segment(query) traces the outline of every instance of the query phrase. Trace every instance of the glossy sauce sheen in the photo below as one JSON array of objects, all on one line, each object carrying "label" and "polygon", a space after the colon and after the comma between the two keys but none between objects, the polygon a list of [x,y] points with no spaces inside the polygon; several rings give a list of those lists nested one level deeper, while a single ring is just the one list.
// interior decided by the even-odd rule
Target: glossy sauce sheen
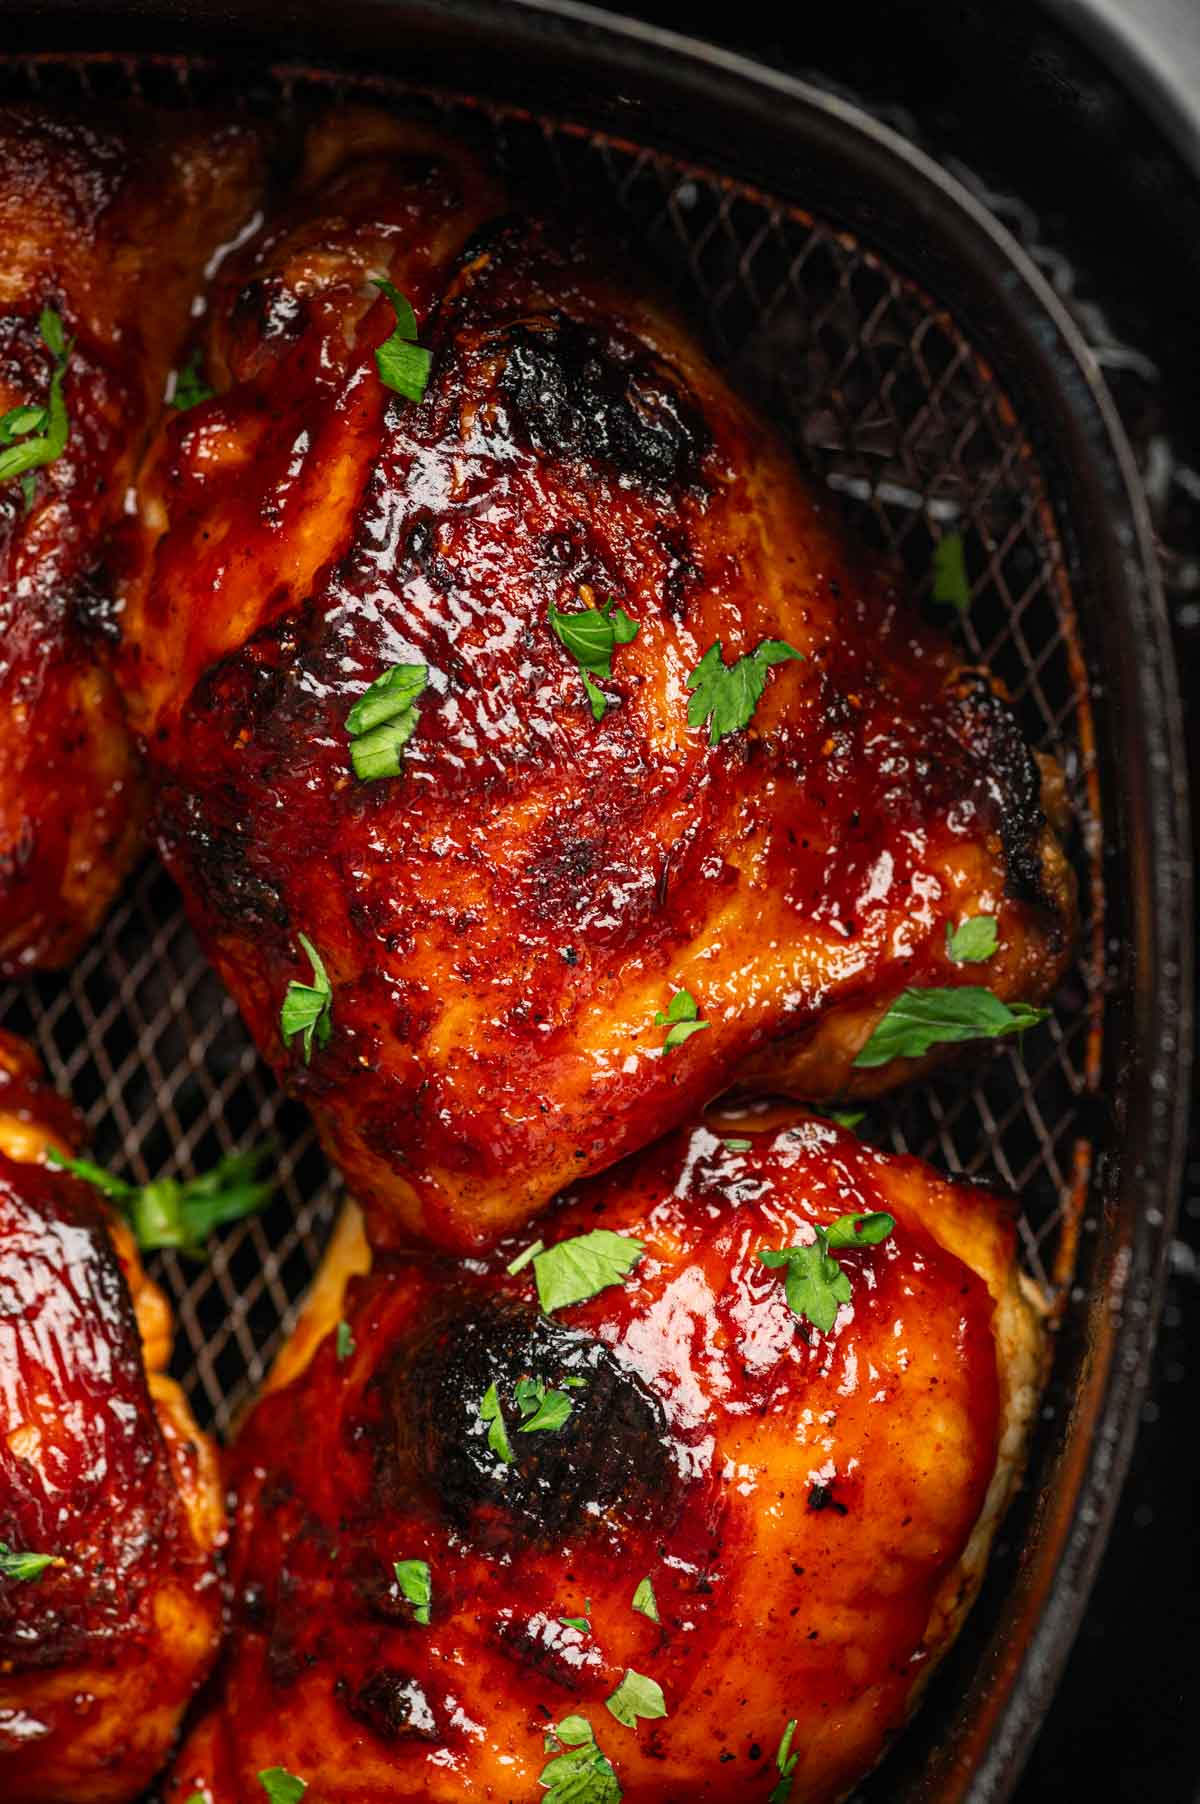
[{"label": "glossy sauce sheen", "polygon": [[[312,1108],[326,1144],[370,1212],[373,1237],[482,1245],[529,1216],[566,1183],[645,1143],[737,1079],[810,1096],[881,1087],[897,1072],[852,1073],[849,1063],[889,1000],[909,983],[987,982],[1000,996],[1043,997],[1064,965],[1074,917],[1070,879],[1041,807],[1039,771],[1003,702],[904,610],[883,571],[854,553],[771,432],[734,397],[675,318],[646,291],[624,247],[560,222],[503,219],[503,199],[457,145],[362,120],[327,125],[294,211],[238,264],[214,313],[212,361],[231,383],[220,399],[170,426],[143,490],[147,561],[127,600],[123,670],[157,772],[161,843],[200,932],[264,1051]],[[427,663],[431,673],[399,777],[364,783],[352,776],[344,716],[369,683],[396,663]],[[773,669],[750,727],[715,746],[687,721],[687,678],[716,638],[728,663],[772,637],[804,654]],[[636,641],[617,650],[600,723],[546,615],[610,597],[640,623]],[[434,372],[419,406],[383,389],[373,359],[394,318],[367,283],[384,265],[414,306]],[[311,980],[298,932],[315,943],[334,981],[333,1038],[306,1069],[277,1027],[287,983]],[[945,925],[982,911],[999,916],[1001,949],[984,970],[948,963]],[[665,1060],[653,1016],[685,987],[710,1025]]]},{"label": "glossy sauce sheen", "polygon": [[[147,1331],[165,1358],[162,1299],[145,1281],[136,1253],[122,1237],[119,1257],[95,1190],[61,1173],[0,1154],[0,1538],[10,1549],[55,1555],[61,1562],[31,1582],[0,1576],[0,1795],[7,1804],[114,1804],[137,1797],[162,1765],[185,1707],[216,1657],[222,1598],[214,1558],[222,1517],[211,1462],[175,1386],[155,1369],[147,1379]],[[20,1059],[0,1075],[0,1105],[7,1142],[41,1131],[60,1145],[74,1142],[71,1112],[36,1082]],[[4,1035],[0,1063],[10,1060],[10,1040]]]},{"label": "glossy sauce sheen", "polygon": [[[874,1762],[945,1636],[926,1632],[937,1594],[953,1577],[996,1466],[1002,1394],[993,1302],[1013,1286],[1013,1233],[994,1199],[811,1120],[732,1152],[707,1127],[688,1128],[567,1197],[540,1226],[550,1244],[601,1227],[642,1239],[646,1253],[628,1280],[548,1319],[538,1311],[531,1267],[507,1277],[517,1240],[480,1262],[391,1257],[351,1284],[344,1307],[355,1350],[341,1361],[331,1334],[300,1377],[259,1404],[233,1448],[229,1473],[238,1495],[231,1565],[235,1612],[217,1712],[199,1723],[166,1792],[173,1804],[198,1790],[207,1804],[253,1804],[259,1769],[280,1765],[308,1781],[307,1804],[535,1800],[546,1726],[575,1713],[588,1717],[630,1804],[766,1799],[776,1779],[774,1752],[790,1718],[799,1760],[790,1804],[829,1804]],[[879,1209],[898,1219],[891,1239],[844,1255],[854,1291],[828,1335],[800,1325],[755,1250],[796,1244],[844,1212]],[[512,1389],[521,1375],[552,1382],[583,1375],[570,1420],[559,1431],[522,1435]],[[662,1685],[668,1717],[625,1728],[603,1706],[629,1667]],[[419,1626],[392,1575],[393,1562],[412,1558],[432,1568],[432,1622]],[[489,1452],[478,1402],[495,1381],[516,1462],[507,1468]],[[652,1578],[660,1626],[630,1607],[641,1577]],[[586,1635],[559,1620],[591,1615]]]},{"label": "glossy sauce sheen", "polygon": [[0,108],[0,410],[46,402],[55,359],[38,332],[42,308],[55,310],[72,345],[64,389],[70,428],[64,453],[36,471],[28,507],[18,478],[0,482],[0,970],[67,962],[98,923],[143,841],[146,794],[116,688],[97,660],[97,644],[113,630],[112,536],[122,519],[139,456],[158,414],[169,370],[191,327],[189,308],[209,256],[250,214],[262,182],[256,140],[247,129],[141,118],[133,107],[120,124],[29,108]]}]

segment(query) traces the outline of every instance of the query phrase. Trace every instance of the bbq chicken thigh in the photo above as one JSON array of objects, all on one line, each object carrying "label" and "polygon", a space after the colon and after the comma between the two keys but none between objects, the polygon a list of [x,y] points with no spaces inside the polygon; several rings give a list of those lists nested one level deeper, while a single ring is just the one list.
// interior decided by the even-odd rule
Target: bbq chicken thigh
[{"label": "bbq chicken thigh", "polygon": [[794,1112],[735,1139],[693,1125],[568,1194],[539,1225],[545,1248],[522,1263],[516,1240],[481,1260],[377,1253],[369,1275],[344,1279],[363,1259],[345,1233],[313,1303],[323,1341],[308,1332],[284,1384],[261,1400],[233,1446],[232,1629],[214,1706],[183,1745],[166,1798],[252,1804],[273,1767],[307,1782],[306,1804],[462,1804],[463,1800],[684,1804],[787,1797],[789,1804],[830,1804],[870,1768],[906,1715],[973,1598],[993,1532],[1019,1470],[1039,1379],[1040,1331],[1016,1277],[1012,1226],[996,1199]]},{"label": "bbq chicken thigh", "polygon": [[[885,570],[855,552],[772,431],[740,402],[619,246],[565,223],[507,216],[492,181],[455,142],[358,114],[323,127],[293,211],[227,267],[213,311],[209,357],[218,397],[169,424],[142,486],[143,558],[126,595],[122,671],[157,778],[160,843],[200,934],[265,1054],[312,1109],[327,1148],[369,1208],[372,1239],[484,1246],[546,1204],[563,1185],[638,1148],[736,1082],[812,1097],[880,1088],[917,1069],[909,1059],[855,1067],[874,1026],[905,989],[963,987],[1033,1004],[1055,987],[1074,929],[1072,880],[1045,812],[1042,774],[996,688],[904,609]],[[984,964],[953,961],[947,930],[990,915],[996,944]]]},{"label": "bbq chicken thigh", "polygon": [[214,1452],[200,1436],[179,1388],[164,1374],[172,1332],[167,1303],[145,1275],[128,1230],[108,1217],[93,1188],[43,1163],[48,1147],[69,1154],[78,1133],[71,1109],[42,1086],[28,1051],[6,1034],[0,1037],[0,1795],[6,1804],[114,1804],[139,1798],[167,1757],[187,1704],[214,1662],[223,1606],[213,1555],[223,1532],[223,1501]]},{"label": "bbq chicken thigh", "polygon": [[114,550],[140,453],[160,412],[167,376],[192,327],[191,304],[212,253],[244,223],[261,194],[260,156],[254,135],[243,128],[138,118],[132,108],[119,125],[23,107],[0,109],[0,970],[66,963],[98,924],[142,841],[146,797],[117,691],[96,660],[96,642],[111,627]]}]

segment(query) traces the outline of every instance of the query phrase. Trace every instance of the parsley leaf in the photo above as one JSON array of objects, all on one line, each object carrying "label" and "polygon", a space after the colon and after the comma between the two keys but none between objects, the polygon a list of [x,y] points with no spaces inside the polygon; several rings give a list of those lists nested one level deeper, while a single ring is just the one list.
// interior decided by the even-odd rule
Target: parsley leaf
[{"label": "parsley leaf", "polygon": [[621,1804],[622,1792],[611,1764],[596,1743],[593,1729],[585,1718],[574,1716],[564,1719],[546,1734],[546,1752],[556,1752],[557,1757],[548,1762],[539,1776],[539,1782],[549,1792],[542,1804]]},{"label": "parsley leaf", "polygon": [[630,1728],[635,1728],[638,1718],[653,1719],[666,1717],[668,1713],[661,1687],[656,1681],[631,1669],[626,1670],[617,1688],[606,1701],[606,1706],[617,1721]]},{"label": "parsley leaf", "polygon": [[815,1114],[845,1129],[852,1129],[861,1123],[866,1117],[866,1110],[849,1110],[827,1109],[811,1103],[806,1106]]},{"label": "parsley leaf", "polygon": [[615,608],[610,597],[599,609],[587,609],[574,613],[560,612],[551,602],[548,613],[549,623],[564,648],[579,667],[594,719],[600,721],[610,703],[592,679],[596,677],[612,679],[611,660],[615,646],[631,643],[638,633],[640,625],[622,608]]},{"label": "parsley leaf", "polygon": [[516,1382],[515,1393],[517,1404],[523,1418],[520,1431],[524,1433],[559,1430],[572,1413],[573,1403],[563,1390],[550,1389],[543,1383],[523,1376]]},{"label": "parsley leaf", "polygon": [[803,660],[804,655],[785,642],[764,639],[753,653],[743,656],[730,667],[723,662],[721,640],[716,640],[688,679],[688,688],[693,691],[688,708],[688,725],[694,727],[710,723],[709,743],[714,746],[724,737],[748,725],[764,692],[767,668],[788,659]]},{"label": "parsley leaf", "polygon": [[527,1247],[506,1266],[507,1275],[516,1276],[539,1253],[544,1250],[544,1242],[539,1239]]},{"label": "parsley leaf", "polygon": [[935,1045],[999,1037],[1021,1031],[1048,1018],[1049,1011],[1020,1002],[1006,1004],[984,987],[961,986],[949,988],[913,988],[905,990],[892,1004],[852,1063],[858,1068],[875,1068],[897,1057],[920,1057]]},{"label": "parsley leaf", "polygon": [[693,996],[685,989],[672,994],[666,1011],[655,1011],[654,1025],[669,1027],[662,1049],[664,1055],[683,1043],[694,1033],[709,1028],[710,1022],[699,1018],[699,1008]]},{"label": "parsley leaf", "polygon": [[587,1300],[609,1286],[620,1283],[632,1270],[644,1253],[644,1243],[632,1237],[599,1229],[558,1243],[534,1256],[533,1263],[541,1309],[547,1313]]},{"label": "parsley leaf", "polygon": [[360,780],[369,781],[398,774],[400,769],[400,754],[418,725],[417,700],[428,683],[428,665],[394,665],[372,683],[347,713],[345,725],[350,741],[350,757],[355,774]]},{"label": "parsley leaf", "polygon": [[31,1582],[40,1579],[49,1567],[64,1564],[63,1560],[57,1556],[37,1552],[13,1550],[7,1543],[0,1541],[0,1579],[8,1579],[17,1582]]},{"label": "parsley leaf", "polygon": [[294,981],[289,982],[280,1013],[280,1031],[285,1044],[301,1034],[304,1062],[310,1063],[314,1036],[319,1046],[325,1046],[331,1037],[332,987],[323,963],[315,948],[305,934],[299,932],[298,939],[309,959],[313,973],[313,984],[307,985]]},{"label": "parsley leaf", "polygon": [[512,1464],[514,1458],[506,1430],[496,1384],[492,1382],[478,1406],[481,1420],[490,1424],[487,1437],[488,1445],[493,1454],[506,1464]]},{"label": "parsley leaf", "polygon": [[271,1804],[298,1804],[307,1788],[307,1782],[282,1767],[273,1767],[259,1771],[257,1777]]},{"label": "parsley leaf", "polygon": [[375,351],[377,370],[384,385],[411,401],[421,402],[428,381],[432,358],[431,352],[417,343],[417,324],[411,304],[393,284],[380,275],[372,275],[371,280],[390,302],[395,315],[396,323],[392,333]]},{"label": "parsley leaf", "polygon": [[413,1605],[413,1619],[419,1624],[426,1626],[431,1622],[430,1609],[432,1592],[430,1567],[426,1561],[411,1560],[395,1561],[393,1568],[397,1582],[405,1599]]},{"label": "parsley leaf", "polygon": [[[22,405],[10,410],[0,421],[0,481],[18,477],[27,478],[30,472],[55,461],[65,449],[70,428],[62,386],[75,340],[66,341],[61,317],[48,306],[39,315],[39,331],[43,342],[55,358],[50,380],[47,401],[44,406]],[[26,506],[32,501],[32,488],[27,480],[22,485]]]},{"label": "parsley leaf", "polygon": [[962,533],[952,532],[942,537],[934,547],[932,560],[933,578],[932,598],[935,602],[952,606],[964,613],[969,610],[971,601],[969,580],[966,568]]},{"label": "parsley leaf", "polygon": [[89,1161],[66,1157],[53,1148],[47,1149],[47,1163],[94,1185],[105,1197],[119,1205],[143,1251],[175,1247],[191,1257],[203,1257],[207,1239],[216,1228],[259,1211],[273,1192],[273,1183],[255,1175],[272,1148],[262,1146],[248,1153],[228,1155],[212,1171],[190,1179],[161,1178],[139,1187],[111,1175]]},{"label": "parsley leaf", "polygon": [[651,1578],[647,1575],[637,1584],[632,1601],[632,1609],[657,1624],[661,1622]]},{"label": "parsley leaf", "polygon": [[984,962],[993,956],[997,948],[998,938],[997,920],[992,916],[982,915],[967,918],[955,928],[946,923],[946,947],[949,958],[956,963]]},{"label": "parsley leaf", "polygon": [[768,1804],[787,1804],[793,1788],[793,1777],[800,1755],[791,1753],[792,1741],[797,1724],[795,1719],[791,1719],[784,1730],[776,1755],[776,1764],[781,1777],[769,1795]]},{"label": "parsley leaf", "polygon": [[341,1363],[352,1356],[356,1350],[356,1344],[347,1321],[341,1320],[337,1323],[335,1349],[337,1361]]},{"label": "parsley leaf", "polygon": [[572,1628],[583,1634],[591,1633],[590,1614],[590,1601],[586,1606],[589,1613],[581,1617],[562,1617],[558,1619],[561,1624]]},{"label": "parsley leaf", "polygon": [[214,396],[215,391],[205,380],[202,373],[204,355],[198,346],[184,365],[178,371],[170,405],[178,411],[186,411]]},{"label": "parsley leaf", "polygon": [[839,1305],[851,1299],[850,1278],[831,1252],[857,1245],[876,1245],[893,1233],[895,1219],[882,1211],[842,1216],[827,1228],[816,1225],[814,1242],[799,1247],[759,1250],[756,1256],[765,1267],[785,1270],[785,1296],[794,1314],[825,1333],[833,1327]]}]

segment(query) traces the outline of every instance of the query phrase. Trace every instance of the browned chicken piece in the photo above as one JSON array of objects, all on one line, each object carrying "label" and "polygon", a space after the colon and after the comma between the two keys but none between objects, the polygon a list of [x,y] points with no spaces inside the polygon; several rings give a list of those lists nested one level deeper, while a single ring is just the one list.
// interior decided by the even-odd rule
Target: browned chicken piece
[{"label": "browned chicken piece", "polygon": [[[157,778],[160,842],[199,932],[265,1055],[312,1109],[326,1146],[369,1209],[372,1237],[483,1246],[539,1209],[571,1178],[608,1166],[737,1082],[816,1097],[895,1083],[908,1061],[856,1068],[874,1026],[906,988],[966,988],[1030,1005],[1053,991],[1075,927],[1072,878],[1043,810],[1041,772],[995,687],[905,609],[883,570],[855,552],[772,431],[737,399],[674,314],[653,297],[626,250],[575,226],[502,216],[503,198],[462,147],[417,128],[359,115],[326,123],[291,211],[229,266],[214,305],[210,358],[219,398],[169,424],[141,491],[145,562],[127,597],[122,669]],[[414,331],[434,354],[422,400],[407,399],[382,381]],[[989,915],[996,946],[981,962],[955,962],[947,932]]]},{"label": "browned chicken piece", "polygon": [[170,1752],[186,1707],[213,1664],[220,1636],[223,1600],[214,1555],[224,1533],[223,1499],[214,1451],[198,1430],[181,1392],[165,1371],[172,1331],[167,1301],[146,1276],[128,1229],[108,1216],[92,1187],[44,1164],[48,1147],[69,1154],[79,1133],[71,1110],[40,1083],[34,1058],[9,1035],[0,1035],[0,1796],[6,1804],[118,1804],[139,1798]]},{"label": "browned chicken piece", "polygon": [[255,132],[242,127],[126,114],[112,124],[26,107],[0,109],[0,971],[68,962],[99,923],[144,839],[145,790],[116,689],[96,661],[96,641],[112,631],[114,550],[141,452],[160,412],[167,377],[193,327],[190,309],[210,258],[247,220],[261,193],[261,154]]},{"label": "browned chicken piece", "polygon": [[[231,1450],[233,1622],[216,1703],[184,1746],[165,1794],[170,1803],[261,1804],[260,1773],[273,1768],[307,1783],[304,1804],[465,1804],[472,1800],[606,1804],[832,1804],[866,1772],[900,1726],[974,1598],[995,1528],[1017,1478],[1040,1379],[1041,1334],[1016,1272],[1011,1217],[997,1199],[793,1111],[732,1132],[696,1124],[573,1191],[538,1225],[546,1249],[512,1273],[517,1239],[478,1262],[377,1252],[368,1276],[361,1236],[343,1227],[281,1381],[257,1406]],[[818,1227],[829,1237],[833,1295],[811,1275]],[[824,1326],[793,1310],[793,1293]]]}]

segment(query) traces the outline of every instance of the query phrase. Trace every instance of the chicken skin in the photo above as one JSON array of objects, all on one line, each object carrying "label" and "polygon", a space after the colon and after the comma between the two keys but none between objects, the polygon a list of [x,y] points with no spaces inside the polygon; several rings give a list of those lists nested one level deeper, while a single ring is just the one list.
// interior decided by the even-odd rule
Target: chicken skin
[{"label": "chicken skin", "polygon": [[214,1557],[225,1523],[215,1452],[199,1434],[181,1391],[164,1373],[172,1336],[168,1305],[145,1275],[128,1230],[108,1218],[91,1187],[42,1163],[47,1147],[69,1153],[78,1135],[72,1111],[44,1088],[27,1049],[0,1035],[0,1795],[7,1804],[114,1804],[138,1798],[167,1758],[185,1709],[215,1660],[223,1603]]},{"label": "chicken skin", "polygon": [[[1016,1277],[1012,1226],[997,1199],[792,1110],[736,1140],[694,1125],[568,1194],[539,1226],[547,1248],[521,1266],[516,1240],[482,1260],[376,1253],[368,1276],[361,1244],[343,1231],[283,1383],[261,1400],[233,1446],[232,1622],[217,1702],[183,1746],[165,1795],[172,1803],[255,1804],[272,1767],[307,1782],[306,1804],[522,1804],[541,1796],[634,1804],[831,1803],[872,1767],[974,1598],[990,1539],[1018,1472],[1039,1382],[1041,1335]],[[836,1255],[842,1286],[822,1329],[792,1310],[789,1274],[757,1257],[803,1247],[847,1214],[877,1224],[872,1236]],[[570,1789],[571,1766],[587,1765],[591,1788]],[[589,1252],[599,1231],[610,1262]]]},{"label": "chicken skin", "polygon": [[96,641],[111,629],[117,543],[139,457],[158,418],[167,377],[192,326],[190,308],[211,255],[245,222],[260,195],[261,157],[254,134],[244,128],[133,119],[109,125],[29,107],[0,109],[0,489],[0,971],[67,963],[99,923],[143,841],[146,794],[116,688],[96,659]]},{"label": "chicken skin", "polygon": [[[294,209],[228,267],[213,309],[209,358],[219,397],[168,426],[142,486],[143,559],[126,595],[121,670],[156,776],[160,844],[200,935],[265,1055],[312,1111],[326,1146],[367,1208],[375,1242],[486,1246],[527,1219],[567,1183],[639,1148],[735,1083],[807,1097],[878,1089],[920,1068],[907,1057],[860,1070],[853,1062],[901,991],[970,985],[1031,1004],[1050,994],[1066,961],[1075,919],[1072,879],[1044,808],[1042,774],[1002,696],[903,608],[886,570],[856,553],[773,432],[738,399],[620,248],[573,224],[507,216],[491,179],[459,145],[386,120],[354,116],[323,127]],[[433,357],[422,399],[404,398],[382,377],[416,332]],[[978,915],[994,918],[995,946],[986,963],[954,963],[946,932]]]}]

